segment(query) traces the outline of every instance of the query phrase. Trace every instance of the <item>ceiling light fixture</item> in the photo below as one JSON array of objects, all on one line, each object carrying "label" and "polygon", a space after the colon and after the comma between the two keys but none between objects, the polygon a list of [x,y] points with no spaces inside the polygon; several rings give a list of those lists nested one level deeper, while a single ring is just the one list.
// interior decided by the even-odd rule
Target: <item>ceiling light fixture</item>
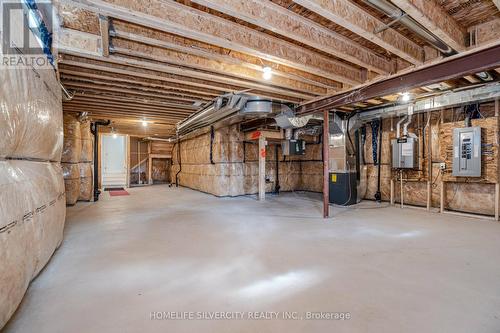
[{"label": "ceiling light fixture", "polygon": [[401,95],[399,99],[401,103],[407,103],[414,99],[415,96],[411,93],[407,92],[403,92],[405,93],[401,93]]},{"label": "ceiling light fixture", "polygon": [[264,66],[266,67],[263,67],[263,78],[266,80],[270,80],[272,77],[272,68],[268,66]]},{"label": "ceiling light fixture", "polygon": [[148,125],[147,121],[146,120],[142,120],[142,125],[143,127],[147,127]]}]

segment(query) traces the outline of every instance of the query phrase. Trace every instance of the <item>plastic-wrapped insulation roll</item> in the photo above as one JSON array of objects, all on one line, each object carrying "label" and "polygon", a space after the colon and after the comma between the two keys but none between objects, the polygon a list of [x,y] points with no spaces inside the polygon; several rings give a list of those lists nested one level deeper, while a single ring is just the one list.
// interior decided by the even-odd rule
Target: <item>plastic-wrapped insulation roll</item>
[{"label": "plastic-wrapped insulation roll", "polygon": [[66,205],[75,205],[80,195],[80,171],[78,163],[61,163],[62,167],[65,187],[66,197]]},{"label": "plastic-wrapped insulation roll", "polygon": [[78,200],[85,201],[91,201],[93,196],[93,188],[92,167],[92,163],[79,163],[80,183]]},{"label": "plastic-wrapped insulation roll", "polygon": [[81,137],[81,147],[80,162],[92,162],[93,160],[93,136],[90,129],[91,123],[88,121],[80,123]]},{"label": "plastic-wrapped insulation roll", "polygon": [[65,163],[76,163],[80,162],[81,153],[82,151],[81,132],[80,123],[75,115],[69,114],[64,114],[64,141],[62,153],[61,161]]},{"label": "plastic-wrapped insulation roll", "polygon": [[21,301],[30,281],[41,271],[62,241],[65,216],[64,186],[61,167],[59,163],[37,162],[22,160],[6,160],[0,162],[0,251],[2,258],[0,269],[0,329],[4,326]]},{"label": "plastic-wrapped insulation roll", "polygon": [[45,69],[27,69],[16,67],[0,66],[0,132],[2,136],[0,143],[0,158],[33,159],[48,161],[60,161],[63,141],[62,99],[60,87],[55,76],[54,71]]}]

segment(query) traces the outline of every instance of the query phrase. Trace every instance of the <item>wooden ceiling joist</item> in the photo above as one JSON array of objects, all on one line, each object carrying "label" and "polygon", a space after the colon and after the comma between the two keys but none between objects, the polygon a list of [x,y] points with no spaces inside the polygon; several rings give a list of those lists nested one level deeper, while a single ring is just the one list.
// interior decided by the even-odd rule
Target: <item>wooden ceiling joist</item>
[{"label": "wooden ceiling joist", "polygon": [[381,74],[388,74],[392,69],[391,63],[387,59],[364,47],[300,15],[290,11],[283,7],[266,0],[250,0],[244,1],[222,0],[191,0],[193,2],[229,15],[287,37],[360,66]]},{"label": "wooden ceiling joist", "polygon": [[170,1],[151,0],[146,3],[138,1],[114,0],[112,4],[108,1],[94,0],[62,0],[66,3],[87,9],[91,11],[140,25],[216,45],[266,59],[315,74],[355,85],[362,82],[361,71],[353,67],[319,54],[315,54],[309,50],[271,36],[201,11]]},{"label": "wooden ceiling joist", "polygon": [[99,80],[83,78],[76,76],[68,75],[63,73],[61,77],[64,83],[69,82],[67,83],[76,82],[81,82],[100,85],[104,85],[114,87],[130,89],[135,90],[139,90],[143,92],[159,93],[162,94],[164,99],[168,99],[172,100],[188,102],[191,104],[197,101],[207,101],[207,99],[200,99],[192,97],[187,97],[183,95],[176,94],[172,94],[165,90],[154,88],[147,87],[139,85],[128,84],[124,84],[118,83],[114,81],[104,80]]},{"label": "wooden ceiling joist", "polygon": [[[135,68],[139,70],[144,70],[150,73],[162,74],[166,77],[172,78],[178,83],[184,83],[188,85],[199,86],[203,88],[214,89],[224,92],[234,92],[249,89],[248,87],[206,80],[200,78],[201,73],[189,73],[191,76],[182,76],[188,70],[182,70],[176,67],[124,57],[111,56],[107,58],[92,57],[87,55],[70,52],[64,57],[73,56],[63,61],[65,63],[86,68],[91,68],[95,69],[99,67],[108,71],[113,72],[120,73],[122,69],[129,72],[131,68]],[[294,103],[301,100],[311,98],[311,95],[307,95],[292,91],[275,92],[271,91],[267,86],[260,90],[255,86],[254,91],[258,92],[261,96],[275,99],[279,99]],[[179,74],[172,74],[173,71]],[[74,59],[79,61],[72,61]]]},{"label": "wooden ceiling joist", "polygon": [[117,21],[114,25],[114,30],[110,33],[114,37],[124,39],[188,54],[208,59],[214,59],[229,64],[239,65],[255,71],[262,71],[263,64],[272,68],[275,75],[294,80],[319,86],[328,89],[342,89],[342,83],[335,81],[278,64],[266,61],[263,61],[258,58],[219,48],[214,48],[207,44],[160,32]]},{"label": "wooden ceiling joist", "polygon": [[466,36],[465,31],[439,4],[436,0],[390,0],[396,5],[424,27],[434,34],[456,51],[464,51],[466,48],[465,44]]},{"label": "wooden ceiling joist", "polygon": [[499,11],[500,9],[500,0],[492,0],[494,4],[495,4]]},{"label": "wooden ceiling joist", "polygon": [[150,121],[161,121],[170,123],[175,124],[180,121],[178,117],[160,116],[142,112],[138,112],[126,110],[101,107],[77,106],[67,106],[63,108],[65,111],[84,112],[90,112],[91,115],[95,115],[99,113],[101,117],[110,116],[114,116],[133,117],[139,120],[144,119]]},{"label": "wooden ceiling joist", "polygon": [[175,104],[171,103],[165,103],[161,101],[147,98],[140,98],[120,97],[106,94],[106,95],[79,94],[75,94],[73,100],[82,100],[97,101],[120,102],[129,103],[131,104],[148,106],[168,108],[173,108],[177,110],[184,111],[194,111],[200,108],[198,106],[192,105]]},{"label": "wooden ceiling joist", "polygon": [[138,105],[134,104],[119,103],[115,102],[95,101],[77,99],[69,102],[65,102],[63,106],[83,106],[87,105],[89,106],[104,107],[117,108],[125,110],[131,110],[148,112],[155,113],[168,116],[177,117],[181,119],[193,113],[193,111],[189,112],[178,110],[180,109],[155,108],[151,106]]},{"label": "wooden ceiling joist", "polygon": [[162,76],[146,74],[143,72],[130,71],[110,68],[109,67],[97,66],[86,64],[79,64],[75,62],[69,61],[68,62],[60,63],[59,69],[61,73],[67,73],[67,74],[81,77],[102,79],[103,75],[110,80],[116,80],[116,82],[122,82],[135,83],[148,86],[157,87],[165,87],[165,89],[175,91],[188,96],[197,96],[201,95],[211,99],[214,97],[219,96],[225,90],[217,90],[199,87],[197,86],[193,87],[170,80]]},{"label": "wooden ceiling joist", "polygon": [[[187,54],[156,47],[149,46],[133,42],[118,39],[114,41],[113,53],[132,56],[138,58],[147,59],[159,62],[181,66],[185,67],[180,69],[184,75],[192,73],[200,77],[219,82],[242,85],[246,85],[250,88],[267,89],[273,92],[274,87],[278,87],[305,93],[312,95],[320,95],[326,93],[326,89],[321,87],[277,76],[273,76],[269,81],[264,81],[262,77],[262,71],[258,71],[238,65],[230,64],[226,64],[221,62]],[[202,72],[195,70],[202,70]]]},{"label": "wooden ceiling joist", "polygon": [[146,44],[184,52],[211,59],[216,59],[229,63],[236,63],[254,69],[262,69],[263,66],[269,66],[279,75],[286,77],[313,84],[321,83],[327,88],[341,88],[343,83],[333,80],[291,67],[264,59],[214,45],[176,35],[162,31],[147,28],[135,24],[114,19],[113,22],[113,29],[110,33],[114,36]]},{"label": "wooden ceiling joist", "polygon": [[335,23],[376,44],[407,61],[417,65],[423,63],[424,57],[424,52],[422,47],[390,28],[378,34],[374,33],[375,30],[385,25],[383,22],[372,16],[352,2],[345,0],[333,0],[329,1],[321,0],[293,0],[294,2],[315,13],[322,16]]}]

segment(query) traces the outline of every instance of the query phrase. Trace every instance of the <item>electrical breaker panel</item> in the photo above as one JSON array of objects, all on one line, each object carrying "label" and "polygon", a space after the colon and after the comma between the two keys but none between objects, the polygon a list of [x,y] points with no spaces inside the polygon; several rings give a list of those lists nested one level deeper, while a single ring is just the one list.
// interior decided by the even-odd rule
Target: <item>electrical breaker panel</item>
[{"label": "electrical breaker panel", "polygon": [[453,166],[452,175],[462,177],[481,177],[481,127],[467,127],[465,128],[455,128],[453,132]]},{"label": "electrical breaker panel", "polygon": [[392,168],[397,169],[414,169],[418,168],[418,142],[417,138],[408,137],[406,138],[400,138],[391,140],[392,150]]}]

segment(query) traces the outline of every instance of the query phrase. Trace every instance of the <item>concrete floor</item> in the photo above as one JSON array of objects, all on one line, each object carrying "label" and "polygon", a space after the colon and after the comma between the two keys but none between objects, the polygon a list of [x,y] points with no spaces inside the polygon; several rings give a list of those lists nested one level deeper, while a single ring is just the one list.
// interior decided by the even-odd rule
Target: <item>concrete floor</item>
[{"label": "concrete floor", "polygon": [[[326,221],[321,218],[321,204],[310,194],[284,194],[261,203],[250,197],[220,199],[187,189],[156,186],[130,189],[131,196],[110,197],[106,192],[98,204],[80,204],[69,209],[65,240],[47,267],[31,286],[20,308],[5,332],[286,332],[451,332],[500,332],[500,224],[491,221],[431,213],[420,210],[395,208],[338,210],[334,219]],[[176,316],[198,316],[197,312],[244,312],[244,320],[151,320],[152,312],[183,312],[196,312]],[[304,319],[307,312],[350,312],[351,320],[283,320],[284,312],[290,312],[290,316]],[[249,319],[248,311],[277,312],[278,319]],[[362,207],[373,207],[375,203],[365,202]]]}]

